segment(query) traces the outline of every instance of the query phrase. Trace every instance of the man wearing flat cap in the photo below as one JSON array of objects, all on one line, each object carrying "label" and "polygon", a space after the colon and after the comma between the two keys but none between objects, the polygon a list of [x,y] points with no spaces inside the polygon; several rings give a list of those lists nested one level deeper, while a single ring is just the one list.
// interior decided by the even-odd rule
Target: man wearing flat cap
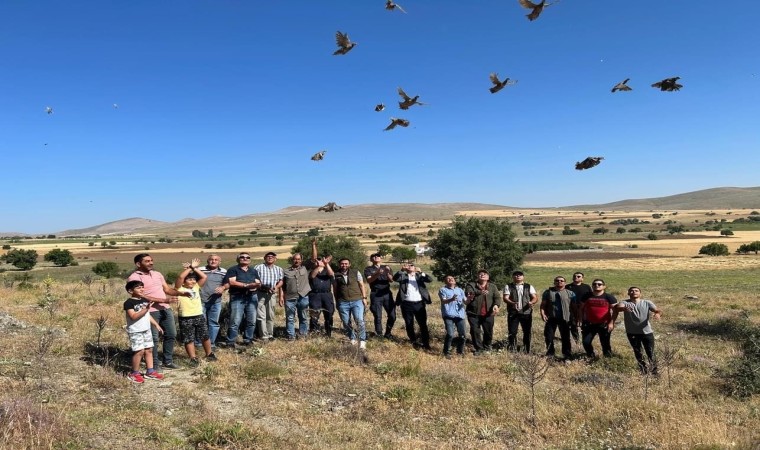
[{"label": "man wearing flat cap", "polygon": [[518,327],[521,327],[523,332],[523,352],[530,353],[532,322],[532,309],[538,300],[536,291],[534,287],[524,282],[524,272],[517,270],[512,273],[512,277],[513,281],[505,286],[503,292],[503,299],[507,306],[507,325],[508,329],[507,342],[507,348],[511,351],[516,351],[516,339],[518,331]]},{"label": "man wearing flat cap", "polygon": [[258,324],[256,328],[260,338],[265,342],[273,339],[275,310],[275,304],[279,296],[279,291],[283,283],[283,278],[284,274],[283,269],[276,265],[276,253],[270,251],[264,255],[264,262],[254,267],[260,276],[261,284],[258,295],[258,309],[257,318]]}]

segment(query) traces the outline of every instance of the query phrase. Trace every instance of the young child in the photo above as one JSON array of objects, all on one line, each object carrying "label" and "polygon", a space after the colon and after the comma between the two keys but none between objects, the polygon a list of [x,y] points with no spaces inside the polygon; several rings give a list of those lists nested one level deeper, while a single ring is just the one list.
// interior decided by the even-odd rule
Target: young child
[{"label": "young child", "polygon": [[[641,291],[639,287],[632,286],[628,290],[629,300],[614,305],[613,321],[617,316],[619,312],[623,312],[625,327],[628,339],[638,363],[641,374],[651,373],[657,377],[658,371],[655,356],[655,340],[649,318],[651,311],[653,319],[660,319],[662,311],[651,301],[641,298]],[[641,347],[643,347],[650,365],[648,366],[642,355]]]},{"label": "young child", "polygon": [[[125,287],[131,297],[125,301],[123,305],[126,315],[127,330],[133,355],[132,360],[132,371],[128,376],[129,381],[140,384],[144,382],[145,378],[150,379],[160,380],[164,377],[154,369],[152,352],[153,342],[151,331],[152,324],[160,333],[164,332],[148,312],[152,302],[142,298],[144,291],[144,283],[135,279],[127,283]],[[144,378],[140,371],[140,364],[144,357],[147,370]]]},{"label": "young child", "polygon": [[180,273],[175,281],[175,287],[179,292],[191,292],[192,297],[179,297],[179,314],[180,338],[191,361],[191,366],[196,367],[200,364],[195,351],[194,341],[201,341],[207,361],[216,361],[217,359],[211,348],[206,318],[203,314],[203,308],[199,289],[205,284],[207,277],[205,273],[199,269],[200,259],[195,258],[189,263],[183,263],[184,270]]}]

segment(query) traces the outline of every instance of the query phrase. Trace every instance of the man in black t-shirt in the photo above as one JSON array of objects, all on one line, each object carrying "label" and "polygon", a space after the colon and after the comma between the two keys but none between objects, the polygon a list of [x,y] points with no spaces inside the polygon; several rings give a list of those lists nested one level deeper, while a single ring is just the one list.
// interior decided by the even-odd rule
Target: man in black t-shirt
[{"label": "man in black t-shirt", "polygon": [[580,339],[579,329],[576,325],[580,318],[577,316],[578,312],[579,300],[592,292],[591,286],[587,284],[583,283],[584,275],[582,272],[575,272],[573,275],[572,282],[566,285],[566,289],[572,291],[575,295],[576,302],[571,310],[570,332],[577,345]]},{"label": "man in black t-shirt", "polygon": [[[390,285],[393,274],[389,266],[382,264],[382,258],[379,253],[375,253],[370,256],[371,265],[367,266],[364,270],[364,277],[370,286],[370,310],[373,314],[376,337],[383,336],[386,338],[392,338],[392,329],[396,319],[396,307],[392,297]],[[384,334],[382,320],[383,311],[387,312],[387,319]]]}]

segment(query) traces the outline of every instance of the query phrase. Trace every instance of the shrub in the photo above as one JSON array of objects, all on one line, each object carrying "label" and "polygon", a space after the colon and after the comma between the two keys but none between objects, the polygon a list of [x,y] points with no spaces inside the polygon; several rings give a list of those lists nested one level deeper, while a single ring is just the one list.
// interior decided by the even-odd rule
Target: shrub
[{"label": "shrub", "polygon": [[724,229],[720,231],[720,235],[725,236],[730,236],[734,235],[733,231],[728,229]]},{"label": "shrub", "polygon": [[119,276],[120,272],[118,264],[112,261],[103,261],[96,264],[92,269],[95,274],[106,278],[110,278]]},{"label": "shrub", "polygon": [[403,247],[399,246],[394,248],[391,253],[392,256],[395,261],[408,261],[416,259],[417,254],[414,248],[407,247]]},{"label": "shrub", "polygon": [[654,233],[650,233],[645,237],[650,240],[657,240],[658,238],[656,234]]},{"label": "shrub", "polygon": [[38,255],[35,250],[14,249],[9,251],[4,255],[0,257],[0,259],[22,270],[31,270],[36,264]]},{"label": "shrub", "polygon": [[699,254],[701,254],[712,256],[726,256],[730,254],[728,248],[725,244],[717,243],[710,243],[700,248]]},{"label": "shrub", "polygon": [[53,262],[53,264],[60,267],[63,267],[74,264],[75,260],[72,254],[69,250],[65,249],[59,249],[55,248],[57,249],[53,249],[44,255],[44,260],[47,261]]},{"label": "shrub", "polygon": [[11,249],[11,245],[7,244],[4,244],[2,247],[3,250],[9,250]]}]

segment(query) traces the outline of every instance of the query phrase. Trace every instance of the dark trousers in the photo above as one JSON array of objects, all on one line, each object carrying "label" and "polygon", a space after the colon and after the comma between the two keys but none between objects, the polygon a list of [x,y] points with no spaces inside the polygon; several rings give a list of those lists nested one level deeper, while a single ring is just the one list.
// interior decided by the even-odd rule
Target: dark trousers
[{"label": "dark trousers", "polygon": [[414,344],[418,343],[414,327],[414,321],[416,320],[420,330],[420,344],[424,347],[429,347],[429,332],[427,322],[427,315],[424,301],[414,302],[402,301],[401,306],[401,310],[408,338]]},{"label": "dark trousers", "polygon": [[324,330],[326,335],[330,338],[333,325],[333,318],[335,310],[335,305],[332,293],[330,292],[310,292],[309,297],[310,323],[309,329],[315,332],[319,329],[318,321],[319,322],[320,313],[324,313]]},{"label": "dark trousers", "polygon": [[[648,371],[655,375],[658,373],[655,356],[654,347],[655,341],[653,333],[647,334],[627,334],[629,342],[632,348],[640,370],[642,374],[646,374]],[[648,368],[641,351],[642,345],[649,361],[649,368]]]},{"label": "dark trousers", "polygon": [[554,337],[557,329],[559,329],[561,339],[562,353],[565,358],[569,358],[571,355],[571,339],[570,335],[571,323],[560,318],[548,318],[544,330],[544,334],[546,346],[546,356],[555,356]]},{"label": "dark trousers", "polygon": [[445,334],[443,353],[446,355],[450,354],[451,344],[454,339],[454,333],[456,329],[458,340],[456,347],[457,354],[463,354],[465,342],[465,320],[460,317],[455,318],[443,317],[446,330],[446,336]]},{"label": "dark trousers", "polygon": [[526,354],[530,352],[532,321],[532,314],[519,314],[516,312],[509,312],[507,318],[508,331],[507,342],[507,348],[511,351],[516,351],[516,339],[518,331],[518,327],[521,327],[523,332],[523,350]]},{"label": "dark trousers", "polygon": [[[390,334],[396,319],[396,307],[395,302],[392,297],[391,290],[385,291],[370,291],[370,310],[374,318],[375,333],[379,336],[384,335],[389,336]],[[387,320],[385,329],[383,329],[382,319],[383,311],[385,311],[387,315]]]},{"label": "dark trousers", "polygon": [[474,316],[468,315],[468,322],[470,327],[471,339],[473,343],[474,350],[478,352],[491,349],[493,336],[494,316]]},{"label": "dark trousers", "polygon": [[611,334],[607,329],[607,323],[595,324],[584,323],[582,326],[583,346],[587,356],[592,357],[596,357],[592,343],[594,338],[598,334],[603,354],[606,358],[612,356],[611,344],[610,340],[611,338]]}]

